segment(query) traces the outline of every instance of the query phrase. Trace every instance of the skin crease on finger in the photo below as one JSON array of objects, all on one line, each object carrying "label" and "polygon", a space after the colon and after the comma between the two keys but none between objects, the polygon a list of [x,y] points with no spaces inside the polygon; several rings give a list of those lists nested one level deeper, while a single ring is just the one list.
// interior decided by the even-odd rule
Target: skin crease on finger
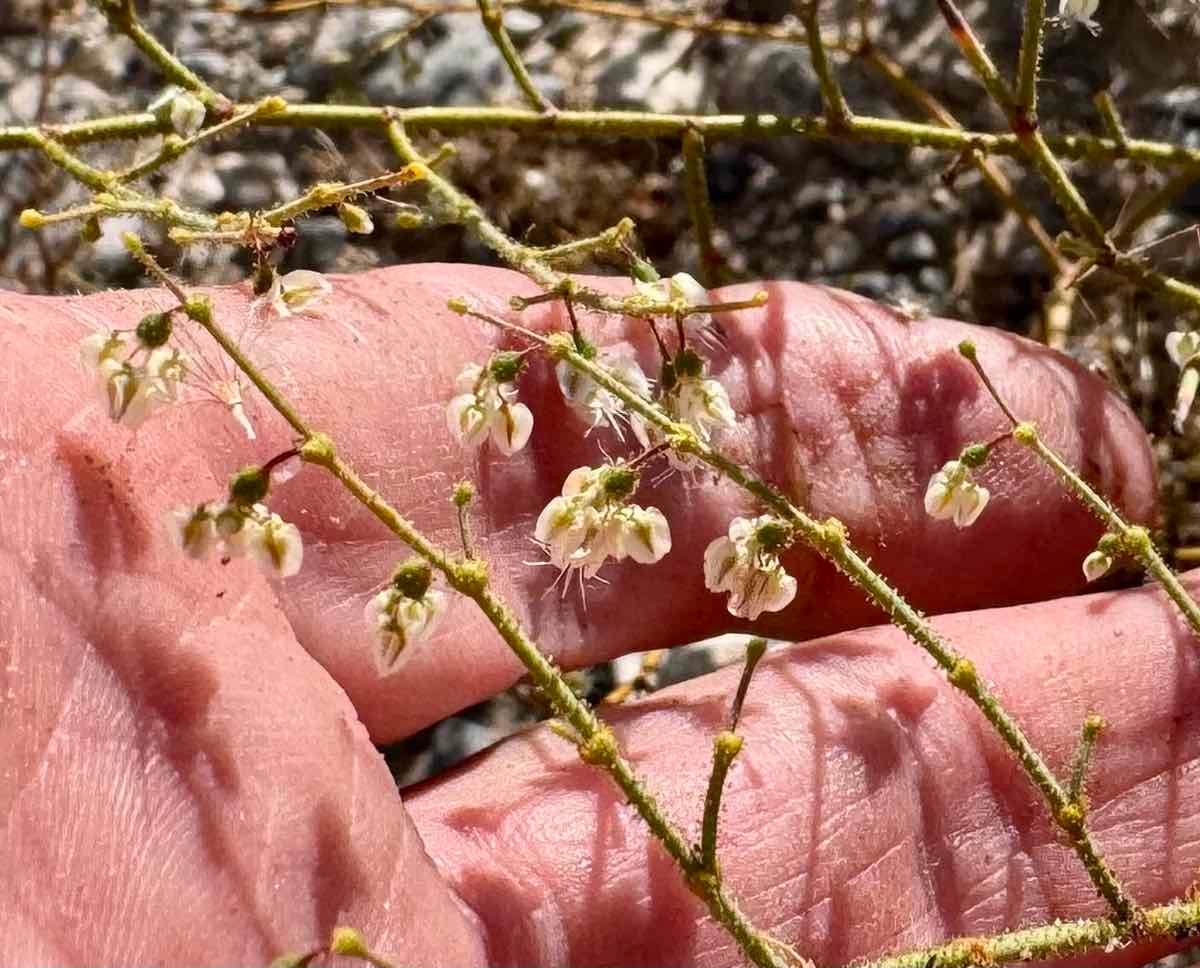
[{"label": "skin crease on finger", "polygon": [[[739,731],[746,743],[726,783],[719,842],[723,876],[751,920],[820,964],[832,965],[971,935],[1105,913],[1080,864],[1053,829],[1033,788],[975,708],[895,629],[881,626],[769,652],[754,676]],[[732,941],[706,915],[631,807],[561,739],[542,727],[505,742],[406,796],[406,803],[432,855],[456,889],[487,924],[492,962],[507,965],[686,964],[716,968],[740,963]],[[1147,905],[1182,895],[1200,878],[1200,653],[1195,640],[1159,588],[1147,588],[936,618],[936,627],[963,644],[1059,776],[1068,775],[1083,718],[1096,711],[1108,720],[1089,773],[1090,825],[1100,848],[1133,895]],[[610,713],[623,746],[670,816],[697,837],[714,736],[725,724],[740,670],[733,668],[671,688]],[[1166,948],[1143,945],[1106,955],[1094,951],[1069,965],[1140,965]],[[1200,591],[1200,573],[1193,573],[1188,587]]]},{"label": "skin crease on finger", "polygon": [[[1138,423],[1098,379],[1065,358],[1018,337],[943,320],[908,321],[863,298],[799,283],[770,284],[767,308],[722,316],[725,346],[713,355],[712,370],[728,388],[740,422],[720,443],[819,517],[837,515],[849,528],[854,545],[920,608],[932,612],[1032,600],[1082,590],[1080,563],[1101,533],[1098,525],[1031,455],[1006,442],[978,476],[995,495],[984,516],[966,532],[926,517],[920,502],[929,477],[968,442],[992,440],[1005,429],[1003,418],[954,347],[969,336],[1006,397],[1082,474],[1139,521],[1152,516],[1155,485],[1148,446]],[[674,548],[658,566],[608,566],[583,600],[551,588],[553,568],[526,565],[543,555],[531,542],[534,520],[573,467],[598,461],[597,444],[621,454],[620,442],[599,431],[584,440],[585,424],[562,403],[548,362],[536,359],[521,380],[521,394],[536,414],[528,449],[508,461],[486,451],[477,460],[450,441],[443,414],[457,373],[468,361],[482,362],[501,338],[492,327],[450,313],[445,300],[458,294],[503,315],[509,294],[529,292],[530,283],[507,270],[432,265],[398,267],[334,280],[335,294],[312,314],[248,328],[245,287],[213,291],[217,316],[232,333],[243,333],[252,353],[316,427],[329,432],[364,477],[436,539],[453,548],[459,539],[449,496],[454,480],[473,476],[481,491],[473,526],[500,590],[510,598],[523,622],[564,667],[587,665],[629,651],[674,644],[746,627],[702,586],[702,550],[738,514],[758,513],[738,489],[703,479],[692,487],[677,475],[655,486],[651,468],[636,500],[663,507],[671,523]],[[270,505],[305,532],[305,569],[279,589],[280,600],[299,642],[336,678],[377,742],[397,739],[509,686],[523,671],[468,602],[457,600],[434,640],[393,677],[380,680],[374,668],[362,608],[406,550],[326,475],[310,469],[272,495]],[[138,434],[138,446],[165,455],[198,451],[218,481],[246,462],[262,461],[292,444],[286,427],[251,396],[261,439],[249,444],[218,404],[192,407],[190,422],[151,421]],[[801,585],[795,603],[781,614],[764,616],[755,631],[801,639],[875,622],[880,615],[843,577],[808,553],[794,549],[785,561]],[[0,295],[15,316],[33,315],[60,353],[96,324],[132,327],[143,312],[172,304],[165,292],[142,291],[53,300]],[[584,325],[599,343],[629,342],[648,372],[656,372],[652,341],[643,323],[585,317]],[[556,310],[540,307],[520,319],[534,328],[564,325]],[[194,501],[220,497],[217,488],[195,488]],[[670,594],[645,594],[650,573]],[[757,286],[721,292],[725,298],[746,298]],[[583,280],[623,291],[625,281]],[[197,575],[213,566],[179,563]]]}]

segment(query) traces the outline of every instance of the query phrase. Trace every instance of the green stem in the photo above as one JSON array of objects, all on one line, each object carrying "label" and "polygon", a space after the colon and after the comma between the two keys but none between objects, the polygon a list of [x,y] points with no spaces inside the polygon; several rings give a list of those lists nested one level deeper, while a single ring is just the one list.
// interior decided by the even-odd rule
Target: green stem
[{"label": "green stem", "polygon": [[1097,715],[1088,715],[1085,720],[1081,733],[1080,742],[1076,752],[1068,793],[1072,802],[1082,804],[1084,795],[1087,773],[1092,753],[1105,722]]},{"label": "green stem", "polygon": [[93,0],[114,30],[124,34],[156,65],[167,79],[181,87],[195,93],[208,107],[221,111],[228,110],[230,101],[214,89],[170,52],[153,34],[148,31],[137,17],[131,0]]},{"label": "green stem", "polygon": [[1109,530],[1121,538],[1123,548],[1139,560],[1151,577],[1159,583],[1184,616],[1194,633],[1200,637],[1200,607],[1183,586],[1179,579],[1158,553],[1147,530],[1140,526],[1131,525],[1098,493],[1092,488],[1052,449],[1043,441],[1034,426],[1023,422],[1014,433],[1014,437],[1038,455],[1059,477],[1073,494],[1101,520]]},{"label": "green stem", "polygon": [[703,136],[694,129],[689,129],[684,135],[682,141],[682,152],[684,163],[684,185],[688,208],[696,238],[699,252],[700,281],[710,290],[718,285],[717,270],[721,260],[713,241],[713,217],[705,167],[705,145]]},{"label": "green stem", "polygon": [[503,8],[501,0],[478,0],[478,6],[484,26],[508,67],[514,79],[534,109],[544,114],[554,113],[555,106],[538,90],[504,24],[503,17]]},{"label": "green stem", "polygon": [[1103,227],[1095,217],[1039,131],[1036,119],[1026,114],[1007,86],[979,38],[965,19],[953,0],[938,0],[938,4],[956,42],[987,92],[1004,112],[1024,152],[1040,173],[1074,228],[1082,237],[1102,248],[1111,248]]},{"label": "green stem", "polygon": [[706,793],[702,825],[699,864],[704,871],[714,874],[718,874],[717,845],[720,808],[725,783],[729,770],[743,745],[742,738],[730,730],[724,730],[714,739],[713,764]]},{"label": "green stem", "polygon": [[1018,79],[1016,95],[1016,107],[1031,123],[1036,124],[1037,112],[1037,85],[1041,56],[1046,4],[1044,0],[1026,0],[1022,41],[1018,69]]},{"label": "green stem", "polygon": [[821,523],[796,507],[782,494],[699,438],[690,426],[676,422],[659,407],[644,399],[573,349],[568,338],[544,340],[551,353],[587,375],[626,404],[629,409],[660,429],[678,452],[693,455],[761,501],[764,506],[795,527],[798,535],[866,594],[909,638],[931,655],[946,674],[950,683],[970,698],[1005,743],[1048,803],[1053,820],[1063,829],[1096,888],[1123,921],[1135,919],[1139,910],[1099,853],[1080,817],[1065,808],[1072,806],[1062,785],[989,687],[979,677],[972,663],[948,645],[911,605],[848,544],[844,527],[834,519]]},{"label": "green stem", "polygon": [[1111,94],[1108,90],[1102,90],[1096,94],[1093,100],[1101,117],[1102,122],[1110,138],[1119,144],[1128,144],[1128,134],[1118,112]]},{"label": "green stem", "polygon": [[841,130],[849,127],[853,119],[853,114],[837,81],[819,27],[819,0],[797,0],[797,15],[803,25],[812,63],[822,95],[826,119],[830,128],[834,130]]},{"label": "green stem", "polygon": [[1177,901],[1171,904],[1142,910],[1140,920],[1135,924],[1108,918],[1073,921],[1064,921],[1002,933],[991,937],[963,938],[934,947],[859,963],[856,968],[973,968],[982,965],[1004,965],[1064,958],[1073,954],[1121,947],[1127,943],[1151,939],[1180,940],[1200,934],[1200,901]]},{"label": "green stem", "polygon": [[[889,143],[959,153],[971,148],[990,155],[1020,157],[1027,151],[1016,134],[950,129],[940,125],[855,115],[844,129],[831,130],[823,117],[763,114],[684,115],[629,111],[558,111],[551,117],[529,109],[501,107],[426,107],[406,108],[296,103],[255,123],[262,126],[312,128],[384,128],[394,120],[413,132],[436,130],[449,134],[496,130],[573,136],[604,140],[616,137],[678,139],[689,129],[695,129],[708,141],[791,137],[871,143]],[[1110,138],[1071,134],[1047,136],[1046,143],[1056,155],[1071,160],[1109,160],[1126,157],[1153,167],[1200,166],[1200,148],[1134,138],[1123,146]],[[65,146],[144,137],[163,132],[163,123],[153,114],[143,112],[45,127],[45,133]],[[43,129],[24,126],[0,127],[0,151],[36,147],[36,139]]]}]

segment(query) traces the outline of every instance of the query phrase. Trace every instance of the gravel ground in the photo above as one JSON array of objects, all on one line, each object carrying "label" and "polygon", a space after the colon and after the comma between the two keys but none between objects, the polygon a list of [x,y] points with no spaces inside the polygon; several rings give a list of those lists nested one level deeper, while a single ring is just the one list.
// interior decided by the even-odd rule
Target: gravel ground
[{"label": "gravel ground", "polygon": [[[783,277],[830,283],[885,300],[1037,334],[1052,274],[1029,235],[972,170],[946,181],[947,155],[895,146],[825,143],[796,139],[715,143],[706,162],[725,279]],[[520,104],[505,67],[473,14],[422,19],[399,8],[315,10],[286,16],[235,16],[183,1],[145,5],[152,28],[192,68],[237,100],[277,93],[291,100],[413,105]],[[672,112],[815,112],[821,108],[818,86],[803,45],[676,32],[573,12],[509,9],[506,21],[540,89],[560,106],[644,109]],[[696,270],[697,252],[689,227],[676,149],[654,141],[592,143],[567,137],[548,140],[500,132],[460,137],[445,171],[517,237],[546,244],[597,232],[625,213],[635,218],[647,254],[662,271]],[[1200,146],[1200,88],[1194,75],[1200,13],[1190,0],[1104,1],[1098,37],[1079,27],[1050,30],[1045,55],[1040,111],[1048,130],[1103,132],[1092,95],[1110,90],[1133,134]],[[0,125],[80,119],[146,106],[162,82],[127,40],[106,35],[103,19],[77,0],[8,0],[0,24]],[[1195,503],[1195,438],[1167,435],[1174,376],[1160,346],[1177,312],[1108,278],[1093,278],[1074,310],[1069,351],[1105,372],[1142,416],[1162,458],[1168,541],[1174,546],[1200,543],[1200,514]],[[152,179],[153,188],[211,211],[265,207],[295,195],[314,179],[363,177],[390,166],[385,144],[375,137],[264,129],[220,140]],[[144,284],[118,243],[127,223],[114,218],[94,247],[67,228],[35,235],[17,226],[16,213],[31,205],[50,211],[85,199],[80,189],[34,157],[0,154],[0,287],[37,291],[84,291]],[[876,5],[870,19],[876,40],[968,127],[1002,131],[1004,121],[980,90],[951,43],[932,2],[894,0]],[[456,227],[401,229],[377,206],[375,235],[350,238],[336,217],[306,219],[286,264],[337,272],[412,261],[494,262],[492,255]],[[399,780],[407,782],[435,772],[528,722],[536,712],[518,691],[441,724],[388,752]],[[1199,184],[1187,190],[1137,238],[1144,243],[1183,233],[1153,249],[1157,263],[1188,279],[1200,268],[1200,233],[1186,233],[1200,211]],[[1160,183],[1161,177],[1124,162],[1109,166],[1075,165],[1072,170],[1102,220],[1112,225],[1126,205]],[[837,68],[848,99],[858,114],[917,118],[865,64],[854,60]],[[963,8],[1007,70],[1016,60],[1021,4],[974,1]],[[743,643],[728,640],[672,654],[658,679],[673,682],[736,658]],[[224,282],[245,278],[247,263],[222,251],[201,251],[183,259],[191,281]],[[1003,168],[1052,235],[1067,227],[1039,182],[1008,162]],[[729,0],[706,5],[710,13],[769,22],[783,19],[792,5],[777,0]],[[635,661],[583,675],[580,686],[597,698],[636,673]],[[110,163],[133,159],[134,147],[94,149],[89,156]],[[825,2],[831,30],[857,4]]]}]

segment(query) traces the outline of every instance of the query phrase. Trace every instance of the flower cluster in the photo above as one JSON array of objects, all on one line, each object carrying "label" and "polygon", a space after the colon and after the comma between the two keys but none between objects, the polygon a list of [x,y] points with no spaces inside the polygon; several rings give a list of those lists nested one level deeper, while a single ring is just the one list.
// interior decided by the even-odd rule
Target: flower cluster
[{"label": "flower cluster", "polygon": [[[628,428],[643,448],[649,447],[650,441],[646,426],[641,417],[629,411],[621,400],[586,374],[574,368],[564,359],[556,365],[556,378],[565,401],[589,422],[589,430],[604,426],[610,428],[620,440],[624,440],[624,426]],[[586,343],[583,350],[594,352],[593,361],[606,370],[609,376],[643,398],[650,399],[651,382],[628,350],[616,347],[606,347],[596,351]]]},{"label": "flower cluster", "polygon": [[657,562],[671,550],[671,536],[668,522],[660,510],[631,503],[629,499],[637,488],[638,475],[631,467],[620,464],[597,467],[578,467],[570,473],[563,485],[561,495],[550,501],[540,514],[535,527],[535,538],[547,551],[551,563],[565,573],[578,572],[585,578],[591,579],[611,556],[616,562],[628,557],[641,564]]},{"label": "flower cluster", "polygon": [[[690,425],[702,442],[710,443],[719,432],[736,426],[736,417],[726,390],[717,380],[706,375],[704,360],[692,350],[683,349],[664,367],[662,406],[676,421]],[[680,459],[671,451],[672,462],[679,466],[692,466],[690,461]]]},{"label": "flower cluster", "polygon": [[176,400],[180,386],[188,371],[189,360],[182,351],[166,346],[171,330],[169,313],[153,313],[143,318],[134,332],[102,331],[91,334],[82,341],[80,348],[82,364],[91,372],[111,418],[132,428],[140,426],[155,410]]},{"label": "flower cluster", "polygon": [[974,482],[971,473],[972,467],[978,466],[986,456],[986,449],[980,448],[968,448],[960,459],[947,462],[930,480],[924,498],[924,507],[927,514],[936,519],[952,520],[959,529],[972,525],[983,511],[991,495],[988,489]]},{"label": "flower cluster", "polygon": [[706,549],[704,559],[705,585],[711,592],[729,592],[728,611],[734,615],[754,621],[763,611],[780,611],[793,601],[797,590],[796,580],[785,571],[777,555],[792,539],[792,530],[785,522],[770,516],[761,516],[754,519],[738,517],[731,522],[726,535],[713,540]]},{"label": "flower cluster", "polygon": [[1194,404],[1200,382],[1200,333],[1192,332],[1172,332],[1166,336],[1166,350],[1170,358],[1182,371],[1176,397],[1174,413],[1174,426],[1177,433],[1182,433],[1186,422]]},{"label": "flower cluster", "polygon": [[514,382],[522,362],[520,354],[509,352],[496,352],[485,367],[470,363],[457,377],[456,392],[447,409],[447,421],[451,434],[464,446],[477,447],[490,438],[494,446],[507,457],[523,449],[530,437],[533,425],[533,415],[526,405],[517,401],[517,391]]},{"label": "flower cluster", "polygon": [[303,559],[303,542],[298,528],[271,511],[262,502],[267,494],[272,469],[288,455],[283,455],[264,467],[250,466],[237,473],[230,481],[229,501],[207,503],[175,509],[167,515],[168,531],[173,543],[189,557],[201,560],[217,549],[231,557],[246,557],[257,562],[268,574],[280,578],[290,577],[299,572]]},{"label": "flower cluster", "polygon": [[202,559],[218,548],[224,556],[251,558],[269,574],[279,578],[291,577],[300,571],[303,558],[303,545],[299,529],[260,503],[245,506],[230,502],[217,502],[175,509],[168,516],[168,531],[175,545],[192,559]]},{"label": "flower cluster", "polygon": [[432,572],[428,563],[421,559],[414,558],[396,568],[389,586],[371,598],[366,607],[364,617],[375,638],[375,662],[381,676],[392,674],[413,654],[413,646],[422,639],[428,637],[444,610],[446,601],[444,593],[431,589]]}]

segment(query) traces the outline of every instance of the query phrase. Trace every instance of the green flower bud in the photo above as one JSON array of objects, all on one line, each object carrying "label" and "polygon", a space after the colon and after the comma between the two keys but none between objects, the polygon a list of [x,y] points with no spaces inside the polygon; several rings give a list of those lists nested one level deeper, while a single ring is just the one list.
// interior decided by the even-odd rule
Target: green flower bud
[{"label": "green flower bud", "polygon": [[360,206],[344,202],[337,210],[340,219],[349,231],[356,234],[372,234],[374,227],[373,222],[368,212]]},{"label": "green flower bud", "polygon": [[424,558],[412,557],[395,568],[391,583],[394,588],[406,597],[413,599],[422,599],[428,592],[432,579],[432,568]]},{"label": "green flower bud", "polygon": [[162,312],[156,312],[145,315],[139,322],[136,328],[136,337],[141,345],[150,349],[158,348],[166,344],[172,334],[172,325],[170,313]]},{"label": "green flower bud", "polygon": [[492,377],[498,382],[503,383],[511,382],[517,377],[524,362],[522,354],[512,351],[500,351],[493,354],[489,366]]},{"label": "green flower bud", "polygon": [[258,465],[249,465],[235,474],[230,481],[230,493],[232,501],[235,505],[247,507],[260,502],[266,497],[269,489],[269,477]]}]

